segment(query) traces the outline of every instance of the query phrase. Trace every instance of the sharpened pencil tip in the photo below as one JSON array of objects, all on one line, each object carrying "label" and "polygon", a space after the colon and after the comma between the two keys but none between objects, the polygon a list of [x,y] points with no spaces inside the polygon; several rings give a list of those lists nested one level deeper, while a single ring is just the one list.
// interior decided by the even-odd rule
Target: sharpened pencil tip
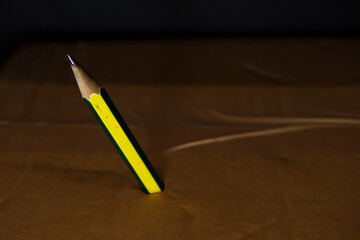
[{"label": "sharpened pencil tip", "polygon": [[76,60],[71,56],[68,54],[67,55],[67,56],[69,60],[71,63],[71,65],[76,66],[78,66],[78,64]]}]

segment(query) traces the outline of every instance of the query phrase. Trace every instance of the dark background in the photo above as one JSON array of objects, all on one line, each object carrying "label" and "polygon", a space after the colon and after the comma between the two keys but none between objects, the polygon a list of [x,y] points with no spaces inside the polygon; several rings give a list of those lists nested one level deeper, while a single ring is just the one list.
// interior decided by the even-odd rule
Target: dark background
[{"label": "dark background", "polygon": [[288,36],[321,35],[359,35],[360,26],[359,1],[273,1],[262,0],[244,1],[215,0],[205,1],[156,1],[134,0],[119,1],[113,0],[91,1],[75,1],[71,0],[53,1],[42,0],[38,1],[12,0],[14,1],[0,1],[0,27],[2,31],[0,52],[2,61],[21,43],[33,41],[60,41],[85,40],[115,40],[127,38],[162,38],[185,37],[229,37],[246,35],[257,36],[269,35],[273,36],[284,35]]}]

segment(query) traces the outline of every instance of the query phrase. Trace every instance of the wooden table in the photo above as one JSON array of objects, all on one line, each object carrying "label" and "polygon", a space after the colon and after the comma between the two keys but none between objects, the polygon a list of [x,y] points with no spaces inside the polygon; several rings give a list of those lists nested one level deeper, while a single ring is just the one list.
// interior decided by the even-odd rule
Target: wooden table
[{"label": "wooden table", "polygon": [[[111,42],[35,43],[21,46],[3,66],[0,76],[0,239],[223,239],[360,239],[360,211],[360,38],[241,38],[224,39],[142,40]],[[66,56],[69,51],[107,90],[159,174],[165,181],[165,192],[148,196],[142,192],[137,183],[81,99]]]}]

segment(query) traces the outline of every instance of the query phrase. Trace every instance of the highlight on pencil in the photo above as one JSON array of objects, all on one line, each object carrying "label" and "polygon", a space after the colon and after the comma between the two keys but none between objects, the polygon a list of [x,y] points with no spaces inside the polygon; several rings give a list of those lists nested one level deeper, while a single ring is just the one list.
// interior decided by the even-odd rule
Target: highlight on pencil
[{"label": "highlight on pencil", "polygon": [[100,86],[95,80],[91,78],[77,62],[74,58],[68,55],[71,65],[72,70],[76,79],[78,85],[83,99],[117,150],[144,191],[149,194],[163,191],[164,185],[149,161],[127,125],[111,100],[105,89]]}]

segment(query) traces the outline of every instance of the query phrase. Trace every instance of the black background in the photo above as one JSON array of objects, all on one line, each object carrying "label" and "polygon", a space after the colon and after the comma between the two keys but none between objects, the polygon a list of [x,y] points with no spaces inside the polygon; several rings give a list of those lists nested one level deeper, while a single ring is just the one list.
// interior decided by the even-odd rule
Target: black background
[{"label": "black background", "polygon": [[334,35],[338,36],[351,35],[358,35],[360,28],[360,1],[273,1],[260,0],[246,1],[213,0],[207,1],[156,1],[134,0],[119,1],[113,0],[91,1],[75,1],[71,0],[53,1],[42,0],[38,1],[12,0],[14,1],[0,1],[0,21],[2,33],[0,52],[3,61],[20,43],[32,41],[69,41],[83,39],[88,40],[134,38],[204,37],[261,36],[267,35],[276,36],[281,35],[292,36],[315,35]]}]

